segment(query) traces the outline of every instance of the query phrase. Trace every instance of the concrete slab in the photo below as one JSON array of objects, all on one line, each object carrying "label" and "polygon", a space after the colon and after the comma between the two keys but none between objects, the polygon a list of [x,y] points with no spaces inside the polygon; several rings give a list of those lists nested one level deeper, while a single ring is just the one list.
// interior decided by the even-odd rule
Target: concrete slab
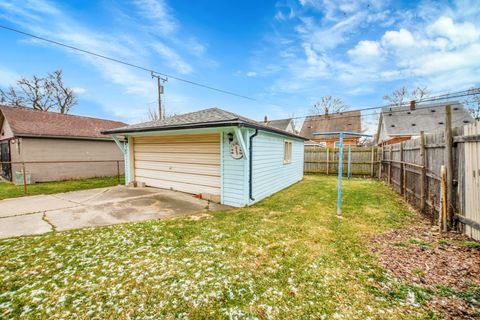
[{"label": "concrete slab", "polygon": [[[0,238],[41,233],[51,231],[52,224],[58,231],[131,222],[177,216],[206,211],[207,205],[211,211],[228,209],[231,207],[210,203],[196,198],[192,195],[174,191],[152,188],[127,188],[123,186],[103,188],[50,195],[24,197],[0,201]],[[41,218],[44,211],[47,222]]]},{"label": "concrete slab", "polygon": [[207,203],[201,200],[193,201],[187,199],[181,194],[169,195],[155,194],[133,199],[105,203],[51,211],[46,213],[47,219],[54,225],[58,231],[115,224],[129,222],[142,221],[170,217],[203,211]]},{"label": "concrete slab", "polygon": [[18,198],[1,200],[0,203],[0,218],[3,217],[14,216],[38,212],[43,212],[49,210],[53,210],[65,208],[69,208],[77,205],[77,204],[61,199],[55,197],[50,195],[40,195],[38,196],[30,196]]},{"label": "concrete slab", "polygon": [[151,188],[127,188],[124,186],[114,186],[116,187],[101,188],[86,190],[63,193],[55,194],[54,196],[60,199],[72,202],[82,204],[99,204],[107,202],[111,202],[120,201],[146,195],[151,195],[159,192],[159,189]]},{"label": "concrete slab", "polygon": [[43,213],[35,213],[26,215],[3,218],[0,219],[0,238],[14,237],[23,235],[27,235],[42,234],[47,232],[52,231],[52,228],[46,221],[42,220]]}]

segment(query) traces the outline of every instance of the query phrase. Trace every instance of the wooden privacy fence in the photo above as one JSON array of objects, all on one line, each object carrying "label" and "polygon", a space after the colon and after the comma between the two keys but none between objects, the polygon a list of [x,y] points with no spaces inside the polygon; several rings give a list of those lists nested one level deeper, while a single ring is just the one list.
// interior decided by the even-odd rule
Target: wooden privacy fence
[{"label": "wooden privacy fence", "polygon": [[[351,174],[356,175],[376,177],[381,179],[391,186],[395,191],[403,196],[404,200],[430,218],[432,224],[438,223],[443,230],[450,228],[457,228],[476,240],[480,240],[480,121],[464,126],[450,130],[447,124],[445,131],[434,134],[421,134],[419,138],[383,147],[359,147],[351,148]],[[328,149],[320,147],[305,147],[305,173],[338,174],[338,149]],[[345,147],[343,156],[344,173],[347,174],[348,153]]]},{"label": "wooden privacy fence", "polygon": [[[480,240],[480,159],[480,121],[464,127],[464,142],[462,146],[464,150],[464,169],[465,173],[464,180],[464,189],[459,191],[464,195],[464,208],[462,205],[462,211],[465,214],[460,216],[460,220],[464,217],[466,222],[471,221],[465,225],[465,233],[475,239]],[[476,227],[472,226],[472,223],[476,223]]]},{"label": "wooden privacy fence", "polygon": [[380,148],[381,159],[380,178],[391,185],[395,191],[402,195],[407,202],[428,216],[432,223],[438,223],[443,230],[450,228],[457,228],[476,240],[480,240],[480,129],[480,121],[466,126],[428,135],[421,134],[419,138]]},{"label": "wooden privacy fence", "polygon": [[[315,146],[305,147],[304,168],[304,172],[309,173],[336,174],[338,173],[339,156],[339,148],[327,148]],[[350,169],[351,175],[372,176],[372,177],[377,176],[377,174],[379,163],[379,155],[377,147],[351,147],[350,155],[351,161],[351,165]],[[345,145],[343,155],[343,171],[346,176],[348,172],[348,146]]]}]

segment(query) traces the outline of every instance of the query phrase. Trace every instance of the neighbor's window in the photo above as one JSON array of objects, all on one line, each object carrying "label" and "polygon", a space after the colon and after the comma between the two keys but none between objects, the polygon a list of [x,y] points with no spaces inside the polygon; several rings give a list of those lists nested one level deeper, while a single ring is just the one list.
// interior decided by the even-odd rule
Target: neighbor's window
[{"label": "neighbor's window", "polygon": [[284,163],[291,163],[292,159],[292,142],[290,141],[286,141],[285,139],[284,144]]}]

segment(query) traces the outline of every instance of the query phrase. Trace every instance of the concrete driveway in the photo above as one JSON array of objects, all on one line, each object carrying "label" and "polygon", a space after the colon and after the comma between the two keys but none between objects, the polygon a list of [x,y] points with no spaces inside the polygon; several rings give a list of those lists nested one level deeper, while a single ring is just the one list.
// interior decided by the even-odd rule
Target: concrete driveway
[{"label": "concrete driveway", "polygon": [[197,199],[191,195],[179,192],[150,188],[127,188],[122,186],[103,188],[48,195],[31,196],[4,200],[0,200],[0,238],[47,233],[54,230],[58,231],[115,224],[136,221],[141,221],[189,214],[206,211],[207,205],[209,210],[220,210],[228,207]]}]

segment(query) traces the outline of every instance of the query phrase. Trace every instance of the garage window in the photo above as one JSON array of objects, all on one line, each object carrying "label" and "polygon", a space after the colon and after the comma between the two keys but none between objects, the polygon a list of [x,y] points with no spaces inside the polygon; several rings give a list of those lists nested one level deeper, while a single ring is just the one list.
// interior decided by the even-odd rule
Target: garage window
[{"label": "garage window", "polygon": [[292,142],[290,141],[285,140],[284,143],[284,164],[287,164],[292,162]]}]

